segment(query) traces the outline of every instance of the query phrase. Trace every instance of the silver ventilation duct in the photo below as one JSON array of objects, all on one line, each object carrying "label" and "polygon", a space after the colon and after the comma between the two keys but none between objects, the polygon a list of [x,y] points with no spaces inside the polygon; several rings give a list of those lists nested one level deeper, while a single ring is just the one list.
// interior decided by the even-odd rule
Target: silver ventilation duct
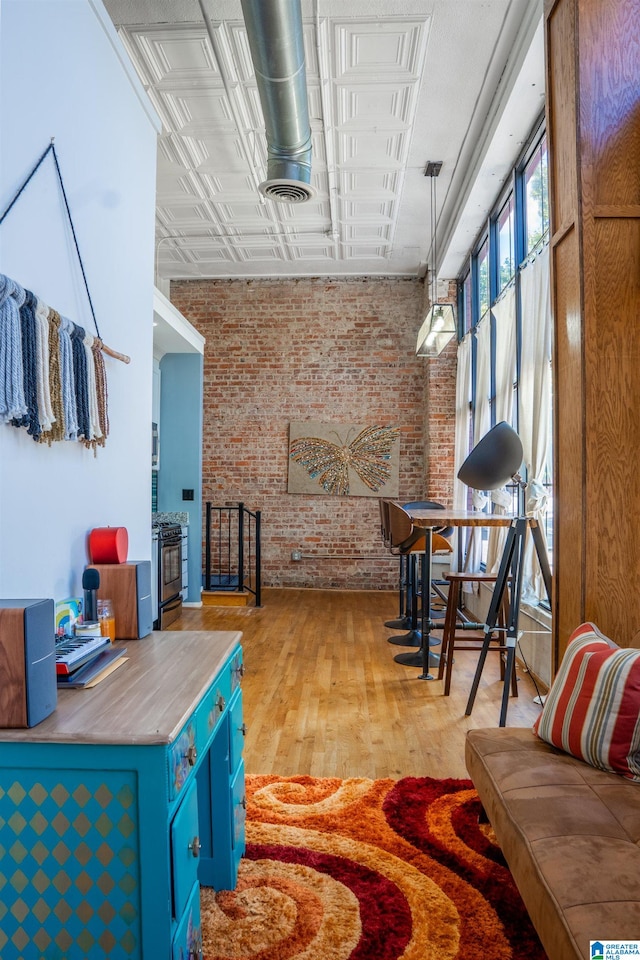
[{"label": "silver ventilation duct", "polygon": [[265,122],[268,154],[267,179],[259,185],[260,192],[266,197],[288,203],[301,203],[313,198],[314,190],[310,185],[311,173],[311,134],[308,111],[302,20],[300,0],[241,0],[243,13]]}]

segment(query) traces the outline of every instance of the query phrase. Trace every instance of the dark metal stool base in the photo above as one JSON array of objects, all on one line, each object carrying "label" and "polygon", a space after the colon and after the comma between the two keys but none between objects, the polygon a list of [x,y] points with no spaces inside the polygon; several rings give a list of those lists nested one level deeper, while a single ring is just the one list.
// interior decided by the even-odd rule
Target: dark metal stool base
[{"label": "dark metal stool base", "polygon": [[397,635],[387,638],[389,643],[402,646],[421,647],[422,643],[422,634],[420,630],[414,629],[405,634]]},{"label": "dark metal stool base", "polygon": [[[394,661],[404,666],[417,667],[422,668],[423,664],[423,655],[421,649],[415,652],[409,652],[394,656]],[[430,650],[429,657],[429,666],[436,666],[439,664],[440,656]]]},{"label": "dark metal stool base", "polygon": [[394,620],[385,621],[384,626],[391,629],[408,629],[411,625],[411,617],[405,616],[406,617],[401,617]]},{"label": "dark metal stool base", "polygon": [[[402,646],[422,647],[422,632],[419,630],[413,630],[404,635],[400,635],[388,638],[388,642]],[[439,637],[430,636],[429,643],[430,647],[440,646],[442,641]]]}]

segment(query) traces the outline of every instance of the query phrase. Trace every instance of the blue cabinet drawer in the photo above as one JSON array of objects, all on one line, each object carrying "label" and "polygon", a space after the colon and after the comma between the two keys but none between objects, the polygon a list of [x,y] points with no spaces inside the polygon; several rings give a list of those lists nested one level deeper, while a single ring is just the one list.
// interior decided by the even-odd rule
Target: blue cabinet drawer
[{"label": "blue cabinet drawer", "polygon": [[177,738],[169,747],[168,753],[169,777],[169,799],[174,800],[186,784],[197,762],[198,755],[195,714],[189,720]]},{"label": "blue cabinet drawer", "polygon": [[231,681],[231,695],[237,689],[239,688],[245,670],[243,662],[243,652],[241,647],[234,654],[230,661]]},{"label": "blue cabinet drawer", "polygon": [[173,819],[171,826],[171,850],[173,869],[173,913],[177,920],[182,916],[194,884],[198,878],[198,871],[200,847],[198,815],[197,785],[194,779],[185,795]]},{"label": "blue cabinet drawer", "polygon": [[229,728],[230,744],[230,772],[232,776],[237,768],[243,753],[246,728],[243,720],[242,705],[242,690],[237,690],[232,699],[230,709],[230,724]]},{"label": "blue cabinet drawer", "polygon": [[200,908],[200,886],[196,883],[191,891],[186,908],[178,926],[173,940],[172,955],[172,960],[202,960],[203,956],[202,947],[202,938]]},{"label": "blue cabinet drawer", "polygon": [[196,719],[198,752],[204,752],[213,734],[229,703],[231,695],[231,664],[228,664],[218,677],[203,699],[197,710]]},{"label": "blue cabinet drawer", "polygon": [[242,651],[237,649],[209,688],[192,716],[186,724],[180,734],[168,749],[169,777],[169,800],[175,800],[187,783],[193,770],[206,751],[228,707],[233,693],[239,686],[243,672]]}]

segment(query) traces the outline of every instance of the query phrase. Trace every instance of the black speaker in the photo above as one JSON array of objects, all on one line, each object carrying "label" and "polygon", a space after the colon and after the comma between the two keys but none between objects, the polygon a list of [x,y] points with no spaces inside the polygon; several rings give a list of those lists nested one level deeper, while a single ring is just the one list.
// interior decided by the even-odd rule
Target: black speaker
[{"label": "black speaker", "polygon": [[55,653],[55,623],[53,599],[0,599],[0,727],[32,727],[39,723],[55,710],[57,703],[57,691]]}]

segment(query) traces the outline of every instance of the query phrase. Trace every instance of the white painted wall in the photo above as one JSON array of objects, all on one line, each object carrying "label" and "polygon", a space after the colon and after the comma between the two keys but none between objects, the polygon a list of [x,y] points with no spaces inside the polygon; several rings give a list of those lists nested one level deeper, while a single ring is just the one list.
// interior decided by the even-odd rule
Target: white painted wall
[{"label": "white painted wall", "polygon": [[[37,444],[24,431],[0,423],[0,597],[60,599],[81,593],[81,574],[88,560],[87,535],[94,526],[124,525],[129,531],[129,559],[149,559],[151,550],[150,430],[152,393],[153,269],[156,141],[159,123],[99,0],[0,0],[0,206],[3,210],[53,136],[103,342],[132,358],[129,366],[105,356],[108,378],[110,437],[96,456],[77,442]],[[75,322],[95,332],[51,154],[0,229],[0,269]]]},{"label": "white painted wall", "polygon": [[160,360],[167,353],[195,353],[204,354],[205,338],[177,309],[157,287],[154,294],[154,357]]}]

